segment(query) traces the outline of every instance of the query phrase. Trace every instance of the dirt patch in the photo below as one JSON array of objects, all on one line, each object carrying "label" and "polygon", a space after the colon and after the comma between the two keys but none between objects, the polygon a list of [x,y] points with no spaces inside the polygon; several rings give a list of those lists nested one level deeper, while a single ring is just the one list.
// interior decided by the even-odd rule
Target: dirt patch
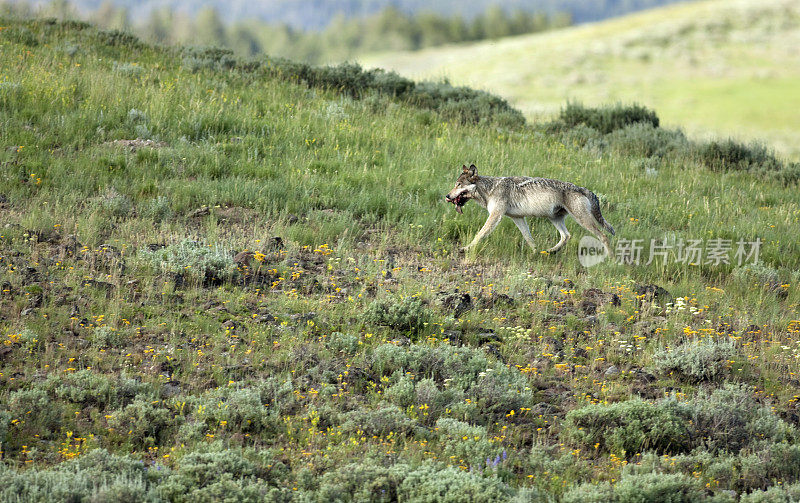
[{"label": "dirt patch", "polygon": [[129,149],[132,153],[141,148],[159,148],[168,147],[167,143],[159,141],[141,139],[137,138],[138,139],[126,140],[116,140],[103,144],[109,146],[120,146]]}]

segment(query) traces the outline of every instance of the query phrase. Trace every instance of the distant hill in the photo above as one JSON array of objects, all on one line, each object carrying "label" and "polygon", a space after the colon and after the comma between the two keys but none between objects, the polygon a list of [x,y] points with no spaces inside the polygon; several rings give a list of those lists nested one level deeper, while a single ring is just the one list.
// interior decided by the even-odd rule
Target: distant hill
[{"label": "distant hill", "polygon": [[762,138],[793,157],[800,155],[800,68],[800,3],[788,0],[710,0],[670,6],[606,21],[543,34],[517,37],[462,46],[443,47],[412,53],[385,54],[363,59],[364,64],[392,69],[411,77],[440,78],[445,76],[455,83],[475,86],[501,94],[533,118],[549,116],[558,111],[568,99],[591,104],[617,101],[638,102],[657,109],[666,125],[681,125],[691,134],[733,135],[743,139]]},{"label": "distant hill", "polygon": [[[263,0],[255,2],[244,0],[110,0],[114,6],[127,8],[134,22],[146,19],[153,9],[167,8],[195,16],[203,8],[214,7],[229,21],[256,20],[287,24],[295,28],[321,28],[328,25],[335,16],[342,15],[347,18],[362,17],[377,13],[387,7],[393,6],[409,14],[427,11],[448,15],[459,13],[466,17],[473,17],[498,4],[509,10],[522,9],[531,12],[570,12],[577,23],[604,19],[647,8],[673,3],[677,0],[609,0],[590,2],[579,0],[511,0],[500,2],[493,0],[446,0],[435,2],[415,0]],[[82,12],[96,11],[106,1],[100,0],[76,0],[71,2]],[[33,1],[32,4],[40,6],[52,3],[47,1]]]}]

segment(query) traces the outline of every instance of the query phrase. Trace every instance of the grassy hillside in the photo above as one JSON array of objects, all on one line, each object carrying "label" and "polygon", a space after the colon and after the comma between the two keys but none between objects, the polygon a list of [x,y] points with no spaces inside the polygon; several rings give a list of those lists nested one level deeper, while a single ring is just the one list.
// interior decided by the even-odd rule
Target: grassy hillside
[{"label": "grassy hillside", "polygon": [[732,136],[745,140],[760,139],[773,145],[786,155],[797,158],[800,154],[800,119],[794,112],[800,105],[800,56],[794,48],[800,43],[800,8],[796,2],[784,0],[708,0],[665,7],[602,22],[546,34],[518,37],[466,46],[454,46],[417,52],[380,55],[362,59],[366,65],[392,69],[411,77],[440,78],[445,76],[453,82],[491,90],[505,96],[532,118],[552,116],[567,100],[577,100],[589,105],[618,101],[639,102],[657,110],[666,125],[683,127],[692,136]]},{"label": "grassy hillside", "polygon": [[[545,127],[524,126],[518,113],[493,96],[443,85],[418,85],[384,72],[364,72],[353,66],[317,69],[281,60],[239,61],[223,51],[150,47],[123,33],[99,32],[81,23],[3,21],[0,27],[0,500],[16,501],[562,501],[659,501],[657,494],[682,495],[680,501],[765,501],[762,497],[795,498],[800,478],[798,303],[798,168],[737,144],[692,144],[677,132],[659,127],[648,110],[574,107]],[[485,211],[468,204],[460,216],[442,200],[465,162],[485,173],[551,176],[587,186],[601,197],[604,217],[617,228],[616,247],[639,238],[645,254],[639,264],[579,265],[576,242],[584,233],[570,222],[575,238],[561,255],[533,253],[508,221],[468,257],[457,252],[483,224]],[[759,264],[736,260],[737,241],[761,241]],[[548,222],[531,222],[540,249],[554,245],[557,235]],[[680,241],[699,243],[704,258],[679,260]],[[728,262],[711,260],[715,239],[729,240]],[[647,265],[647,251],[657,244],[673,246]]]}]

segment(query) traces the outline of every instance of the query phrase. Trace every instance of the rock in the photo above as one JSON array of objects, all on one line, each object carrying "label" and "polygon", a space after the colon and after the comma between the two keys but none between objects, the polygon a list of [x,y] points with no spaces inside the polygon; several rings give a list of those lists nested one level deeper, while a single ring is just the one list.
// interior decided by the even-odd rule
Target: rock
[{"label": "rock", "polygon": [[290,315],[290,319],[293,321],[306,322],[311,320],[316,317],[316,313],[312,311],[313,312],[302,313],[298,313]]},{"label": "rock", "polygon": [[597,288],[591,288],[584,291],[582,295],[585,302],[592,302],[596,308],[605,304],[610,304],[614,306],[618,306],[621,305],[621,301],[617,293],[605,292]]},{"label": "rock", "polygon": [[116,286],[107,282],[90,279],[84,279],[81,284],[85,287],[89,286],[98,288],[102,288],[108,292],[112,291]]},{"label": "rock", "polygon": [[243,251],[236,254],[233,259],[234,263],[240,265],[249,266],[254,256],[254,252],[248,251]]},{"label": "rock", "polygon": [[633,369],[629,372],[634,378],[644,383],[650,383],[655,381],[656,377],[652,374],[642,369]]},{"label": "rock", "polygon": [[182,272],[178,272],[180,273],[174,273],[172,278],[174,283],[175,288],[183,288],[186,284],[186,278],[184,273]]},{"label": "rock", "polygon": [[44,299],[43,295],[39,294],[35,295],[31,295],[28,301],[28,306],[31,308],[36,308],[40,307],[43,303]]},{"label": "rock", "polygon": [[638,295],[650,300],[656,300],[672,298],[671,294],[665,289],[655,284],[638,284],[634,286],[633,291]]},{"label": "rock", "polygon": [[284,242],[282,238],[278,236],[273,236],[275,237],[270,238],[266,246],[266,249],[271,250],[280,250],[284,249]]},{"label": "rock", "polygon": [[24,309],[20,312],[20,316],[24,317],[29,315],[33,313],[35,309],[36,308],[29,307]]},{"label": "rock", "polygon": [[489,330],[484,332],[477,334],[476,338],[479,345],[487,344],[492,342],[501,341],[501,337],[492,330]]},{"label": "rock", "polygon": [[[455,318],[459,318],[464,313],[472,309],[473,306],[471,296],[467,293],[459,293],[457,290],[455,293],[449,294],[446,292],[439,292],[439,301],[446,310],[451,311]],[[387,271],[387,278],[389,277],[390,271]]]},{"label": "rock", "polygon": [[514,305],[515,299],[505,294],[500,293],[485,297],[481,297],[478,302],[478,307],[481,309],[490,309],[501,306],[510,307]]},{"label": "rock", "polygon": [[299,217],[293,214],[289,214],[287,217],[287,223],[290,225],[297,223],[299,221]]},{"label": "rock", "polygon": [[276,317],[269,313],[265,313],[263,314],[257,315],[254,319],[255,322],[260,323],[272,323],[277,321]]},{"label": "rock", "polygon": [[59,247],[65,254],[69,255],[73,255],[82,248],[82,245],[74,234],[70,234],[65,237],[62,241]]},{"label": "rock", "polygon": [[584,312],[584,314],[588,316],[595,315],[597,310],[597,303],[587,300],[583,300],[580,305],[580,309]]},{"label": "rock", "polygon": [[615,376],[620,374],[620,369],[615,365],[611,365],[603,374],[607,377]]},{"label": "rock", "polygon": [[547,337],[545,342],[546,342],[557,352],[562,350],[564,345],[563,340],[555,338],[556,337]]},{"label": "rock", "polygon": [[463,345],[463,332],[459,330],[445,330],[442,334],[442,339],[448,340],[451,344],[456,345]]},{"label": "rock", "polygon": [[188,214],[187,215],[188,218],[197,218],[209,215],[211,211],[209,207],[205,205],[193,211]]}]

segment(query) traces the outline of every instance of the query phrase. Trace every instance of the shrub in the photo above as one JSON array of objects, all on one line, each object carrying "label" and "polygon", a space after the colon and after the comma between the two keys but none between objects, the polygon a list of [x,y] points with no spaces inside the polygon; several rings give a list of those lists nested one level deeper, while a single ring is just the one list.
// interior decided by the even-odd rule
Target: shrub
[{"label": "shrub", "polygon": [[409,417],[400,409],[393,405],[382,403],[376,410],[359,409],[345,414],[345,420],[341,428],[346,432],[354,433],[361,431],[370,436],[377,436],[382,437],[387,435],[391,432],[398,434],[404,434],[413,431],[417,423],[415,420]]},{"label": "shrub", "polygon": [[562,503],[615,503],[616,501],[612,485],[608,482],[602,482],[598,483],[585,483],[574,487],[565,492],[562,498]]},{"label": "shrub", "polygon": [[469,473],[455,467],[448,467],[442,468],[432,463],[426,463],[406,473],[397,490],[398,500],[413,503],[433,502],[449,502],[468,501],[472,503],[486,503],[510,500],[514,493],[513,489],[494,477],[482,477],[473,473]]},{"label": "shrub", "polygon": [[404,408],[413,405],[416,401],[415,385],[414,385],[413,381],[406,376],[402,376],[398,382],[392,385],[385,390],[384,395],[385,398],[392,403]]},{"label": "shrub", "polygon": [[458,469],[431,462],[416,466],[400,463],[383,467],[374,461],[355,462],[327,472],[321,478],[317,493],[305,493],[300,500],[304,501],[359,502],[363,501],[380,502],[402,501],[412,503],[437,502],[454,502],[469,501],[475,503],[485,503],[499,501],[524,501],[531,502],[542,501],[534,491],[521,491],[523,499],[513,499],[516,491],[495,477],[484,477]]},{"label": "shrub", "polygon": [[232,50],[216,47],[184,47],[182,50],[183,57],[182,66],[192,73],[196,73],[205,69],[222,72],[231,70],[237,66],[238,62],[234,56]]},{"label": "shrub", "polygon": [[607,134],[632,124],[641,123],[648,123],[654,128],[659,127],[659,120],[655,112],[639,105],[633,105],[627,106],[619,104],[594,108],[589,108],[577,103],[568,103],[566,107],[561,110],[556,127],[560,124],[570,128],[580,125],[587,126],[596,130],[603,134]]},{"label": "shrub", "polygon": [[60,430],[64,420],[64,409],[61,403],[52,400],[46,391],[38,388],[16,390],[10,393],[6,404],[0,404],[0,410],[5,407],[8,414],[15,419],[24,418],[22,425],[24,432],[39,435],[43,439],[51,439],[60,435]]},{"label": "shrub", "polygon": [[696,383],[718,381],[728,376],[731,363],[738,356],[738,352],[733,342],[729,340],[721,340],[708,339],[706,340],[686,343],[671,349],[664,349],[654,354],[653,359],[656,370],[663,373],[676,373],[680,376]]},{"label": "shrub", "polygon": [[672,397],[653,403],[635,399],[610,405],[594,404],[568,412],[564,425],[565,436],[572,441],[587,447],[593,446],[614,452],[631,454],[645,450],[652,450],[662,454],[687,453],[698,447],[702,447],[713,453],[726,451],[735,453],[745,448],[752,448],[756,442],[768,442],[777,443],[794,441],[797,435],[793,427],[779,418],[770,408],[756,403],[747,387],[733,384],[729,384],[708,394],[699,394],[690,401],[680,402]]},{"label": "shrub", "polygon": [[637,122],[612,131],[606,139],[615,151],[622,154],[643,157],[664,157],[688,152],[690,144],[684,134],[678,130],[669,130],[658,127],[650,122]]},{"label": "shrub", "polygon": [[60,376],[50,375],[41,386],[45,390],[56,398],[85,406],[95,406],[102,410],[108,407],[119,407],[128,403],[135,397],[146,393],[153,397],[154,393],[151,386],[126,377],[112,378],[96,373],[92,370],[86,369]]},{"label": "shrub", "polygon": [[128,196],[119,193],[115,188],[111,187],[106,190],[95,199],[98,209],[104,214],[113,218],[125,218],[129,216],[133,209],[133,204]]},{"label": "shrub", "polygon": [[150,263],[161,271],[174,274],[184,274],[195,279],[205,285],[219,284],[225,281],[234,281],[238,276],[238,271],[233,259],[233,255],[229,250],[217,245],[209,246],[190,240],[185,240],[179,243],[155,250],[144,248],[140,249],[139,256]]},{"label": "shrub", "polygon": [[148,470],[145,464],[125,456],[117,456],[100,449],[91,451],[72,460],[64,462],[54,468],[45,470],[30,470],[18,472],[0,464],[0,500],[5,501],[51,502],[56,501],[112,501],[124,503],[160,500],[155,489],[166,471]]},{"label": "shrub", "polygon": [[615,501],[619,503],[691,503],[704,501],[704,494],[697,481],[683,474],[677,474],[646,473],[644,474],[625,474],[614,488]]},{"label": "shrub", "polygon": [[795,483],[790,485],[782,486],[774,486],[764,490],[757,490],[750,493],[742,495],[740,499],[740,503],[792,503],[800,501],[800,484]]},{"label": "shrub", "polygon": [[[456,347],[445,344],[434,346],[414,344],[404,348],[389,344],[382,344],[373,351],[371,365],[373,372],[383,376],[391,376],[398,387],[390,386],[389,399],[405,404],[412,400],[428,400],[433,397],[434,403],[426,402],[432,407],[430,419],[440,410],[447,408],[460,417],[482,424],[504,417],[509,411],[534,405],[533,395],[524,376],[495,361],[479,348]],[[411,391],[401,375],[410,371],[418,377],[413,399],[410,395]]]},{"label": "shrub", "polygon": [[745,145],[730,139],[722,141],[713,141],[697,146],[695,151],[701,163],[713,171],[745,170],[750,171],[778,171],[784,166],[764,145],[756,143]]},{"label": "shrub", "polygon": [[494,95],[466,87],[455,87],[446,82],[436,83],[430,82],[418,83],[407,96],[406,101],[415,106],[439,111],[447,119],[460,123],[500,122],[505,127],[517,127],[524,124],[524,118],[520,112],[509,105],[506,100]]},{"label": "shrub", "polygon": [[320,87],[334,90],[354,98],[361,98],[378,95],[393,98],[415,107],[439,112],[443,118],[462,124],[471,123],[489,123],[510,127],[518,127],[525,124],[524,117],[520,111],[510,106],[507,101],[495,95],[465,87],[455,87],[446,82],[436,83],[431,82],[415,83],[394,73],[378,69],[365,70],[355,63],[345,63],[335,66],[316,67],[280,58],[268,59],[263,68],[272,76],[286,80],[305,83],[308,87]]},{"label": "shrub", "polygon": [[[247,387],[240,387],[233,385],[216,388],[208,391],[202,396],[191,399],[191,408],[198,411],[194,414],[193,419],[202,422],[206,429],[216,429],[223,423],[227,429],[244,433],[264,436],[277,434],[281,424],[280,417],[294,412],[296,401],[291,380],[283,382],[273,377],[253,386]],[[183,433],[188,435],[194,427],[190,425]],[[198,427],[203,433],[207,430]]]},{"label": "shrub", "polygon": [[476,468],[485,468],[491,460],[503,452],[502,446],[495,446],[490,442],[486,428],[481,426],[473,426],[467,423],[450,418],[440,418],[436,423],[435,429],[443,446],[443,454],[447,457],[454,456],[454,461]]},{"label": "shrub", "polygon": [[358,351],[360,343],[358,335],[352,334],[344,334],[340,332],[333,332],[327,337],[326,346],[331,350],[337,352],[343,352],[349,354],[354,354]]},{"label": "shrub", "polygon": [[693,440],[696,445],[701,445],[711,452],[727,451],[736,452],[758,441],[783,442],[795,439],[796,433],[793,427],[779,418],[770,407],[758,404],[754,399],[750,390],[746,385],[726,384],[723,388],[715,390],[709,394],[702,394],[691,400]]},{"label": "shrub", "polygon": [[604,135],[595,129],[583,124],[578,124],[562,133],[560,137],[562,142],[567,145],[583,148],[587,150],[593,150],[603,151],[607,146],[607,142]]},{"label": "shrub", "polygon": [[179,460],[177,468],[173,471],[159,488],[159,494],[167,500],[176,502],[219,501],[256,502],[269,501],[289,501],[288,495],[274,486],[279,474],[283,474],[282,464],[272,459],[271,455],[263,456],[261,460],[255,461],[247,456],[254,457],[252,452],[241,452],[229,449],[219,451],[190,453]]},{"label": "shrub", "polygon": [[676,452],[684,452],[690,448],[688,421],[690,412],[687,406],[671,399],[658,403],[650,403],[637,398],[611,405],[593,404],[568,412],[565,421],[565,435],[572,441],[585,446],[594,446],[611,452],[632,454],[648,450],[654,450],[661,453]]},{"label": "shrub", "polygon": [[106,31],[102,30],[97,30],[96,36],[100,44],[117,47],[127,47],[132,49],[141,48],[143,45],[141,41],[135,36],[127,32],[119,30],[110,30]]},{"label": "shrub", "polygon": [[151,220],[155,223],[159,223],[168,220],[173,214],[168,197],[163,196],[159,196],[149,200],[140,211],[143,217]]},{"label": "shrub", "polygon": [[373,301],[367,308],[365,315],[365,320],[369,323],[377,325],[388,326],[402,332],[408,333],[409,332],[415,333],[422,329],[424,325],[430,318],[430,310],[421,299],[414,297],[405,297],[398,301],[393,299],[385,299]]},{"label": "shrub", "polygon": [[403,464],[386,467],[364,462],[362,463],[356,462],[325,473],[321,478],[314,500],[318,501],[345,502],[351,501],[355,502],[364,501],[379,503],[397,501],[397,488],[409,467]]},{"label": "shrub", "polygon": [[749,263],[743,266],[735,268],[732,273],[733,278],[742,282],[747,283],[754,281],[762,285],[778,284],[780,280],[780,274],[776,269],[763,263]]},{"label": "shrub", "polygon": [[162,445],[166,442],[172,431],[180,425],[181,417],[175,417],[170,410],[159,405],[159,401],[155,403],[137,397],[134,401],[120,410],[113,413],[108,420],[109,426],[135,446],[144,448]]}]

